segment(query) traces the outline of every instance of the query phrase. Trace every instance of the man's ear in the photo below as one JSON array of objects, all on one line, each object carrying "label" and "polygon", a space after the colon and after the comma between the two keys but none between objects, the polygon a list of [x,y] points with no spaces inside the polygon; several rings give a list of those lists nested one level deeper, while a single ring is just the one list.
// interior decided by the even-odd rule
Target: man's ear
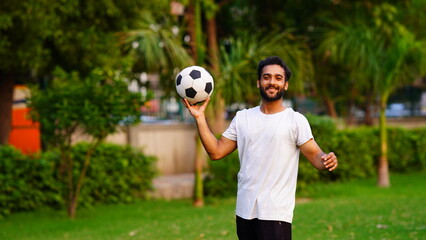
[{"label": "man's ear", "polygon": [[257,80],[257,88],[260,88],[260,82],[261,81]]},{"label": "man's ear", "polygon": [[288,88],[288,83],[290,82],[286,81],[285,80],[284,89],[285,90],[289,89]]}]

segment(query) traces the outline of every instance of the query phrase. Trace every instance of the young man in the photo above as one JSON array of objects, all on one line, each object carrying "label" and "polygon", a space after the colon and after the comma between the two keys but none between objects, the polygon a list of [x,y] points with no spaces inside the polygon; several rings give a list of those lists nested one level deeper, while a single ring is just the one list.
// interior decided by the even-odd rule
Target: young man
[{"label": "young man", "polygon": [[208,98],[204,104],[191,106],[186,99],[182,101],[195,119],[201,140],[207,152],[212,160],[218,160],[228,155],[238,147],[240,163],[240,170],[238,174],[238,186],[236,210],[237,234],[240,240],[256,239],[267,240],[286,240],[291,239],[291,225],[295,203],[295,195],[299,156],[300,151],[304,154],[314,167],[320,170],[334,171],[338,165],[337,158],[333,152],[327,154],[322,151],[313,138],[309,123],[304,116],[290,108],[286,108],[283,104],[283,95],[288,88],[291,71],[279,57],[269,57],[259,62],[257,86],[262,98],[261,105],[256,107],[239,111],[219,140],[213,135],[208,126],[204,113],[209,100]]}]

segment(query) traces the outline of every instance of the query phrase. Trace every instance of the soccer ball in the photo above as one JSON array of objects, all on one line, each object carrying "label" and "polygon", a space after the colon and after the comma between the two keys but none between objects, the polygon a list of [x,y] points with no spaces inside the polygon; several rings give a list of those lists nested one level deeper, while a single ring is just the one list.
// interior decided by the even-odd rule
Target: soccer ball
[{"label": "soccer ball", "polygon": [[184,69],[177,75],[176,80],[176,89],[179,95],[183,98],[187,99],[191,105],[199,103],[204,101],[212,94],[214,86],[213,78],[207,70],[202,67],[198,66],[191,66]]}]

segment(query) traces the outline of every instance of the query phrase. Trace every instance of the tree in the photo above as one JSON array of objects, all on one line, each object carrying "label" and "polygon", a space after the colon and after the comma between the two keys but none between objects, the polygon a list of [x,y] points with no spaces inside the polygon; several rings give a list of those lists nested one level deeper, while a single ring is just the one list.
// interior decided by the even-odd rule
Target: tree
[{"label": "tree", "polygon": [[[206,66],[213,76],[215,80],[215,89],[211,103],[212,107],[207,111],[210,126],[214,134],[218,134],[223,131],[225,124],[225,105],[234,101],[253,101],[255,86],[255,81],[251,84],[247,82],[247,79],[256,79],[256,65],[260,58],[273,55],[279,55],[288,59],[294,69],[299,74],[293,86],[296,92],[302,92],[303,87],[302,80],[307,80],[308,76],[312,74],[312,67],[310,64],[310,55],[306,53],[307,48],[303,41],[298,43],[290,40],[293,36],[287,32],[285,33],[266,34],[261,39],[260,34],[252,37],[244,31],[246,34],[239,38],[223,36],[221,40],[217,29],[216,20],[216,15],[221,14],[221,10],[228,11],[230,1],[193,0],[188,2],[186,18],[188,22],[188,31],[190,38],[190,53],[197,65]],[[202,205],[202,180],[201,175],[202,171],[201,158],[201,144],[197,144],[196,173],[195,190],[196,188],[194,205]],[[206,31],[203,31],[202,26],[206,26]],[[276,47],[279,44],[280,48]]]},{"label": "tree", "polygon": [[352,78],[357,80],[353,83],[360,87],[370,86],[374,92],[374,96],[378,96],[379,100],[380,116],[380,139],[381,145],[378,169],[378,186],[385,187],[390,186],[388,162],[388,146],[387,141],[386,118],[385,112],[388,99],[391,93],[404,84],[412,82],[417,74],[421,74],[425,68],[424,52],[425,50],[425,42],[417,39],[415,35],[406,29],[396,18],[397,10],[395,6],[388,4],[382,4],[372,9],[370,18],[359,18],[354,21],[342,21],[336,20],[332,22],[333,29],[327,32],[325,36],[321,47],[330,54],[333,61],[343,63],[349,70]]},{"label": "tree", "polygon": [[384,4],[382,7],[377,9],[375,14],[382,18],[387,17],[384,22],[378,22],[377,27],[385,33],[385,37],[378,40],[379,46],[377,46],[377,59],[382,61],[378,73],[374,79],[374,83],[378,91],[380,98],[379,102],[380,116],[380,132],[381,154],[379,159],[378,174],[378,184],[381,188],[390,186],[388,160],[388,146],[387,141],[386,112],[387,103],[390,96],[393,92],[405,83],[409,83],[414,81],[415,77],[425,73],[426,62],[425,58],[426,41],[419,41],[414,34],[409,31],[402,25],[393,19],[394,16],[388,14],[387,12],[396,13],[397,9],[393,6]]},{"label": "tree", "polygon": [[[202,30],[202,10],[201,4],[202,0],[192,0],[188,1],[186,17],[188,23],[188,27],[187,29],[190,39],[189,43],[191,56],[194,62],[195,63],[200,66],[205,66],[206,46],[205,48],[204,36]],[[202,164],[205,157],[203,154],[204,150],[199,136],[196,136],[196,155],[194,164],[195,169],[194,174],[195,174],[194,183],[194,191],[193,206],[200,207],[204,206],[204,199],[203,180],[202,176],[203,168]],[[213,78],[215,78],[217,72],[212,72]],[[212,3],[210,0],[204,1],[206,2]],[[209,41],[215,41],[214,39]]]},{"label": "tree", "polygon": [[[142,19],[137,25],[135,29],[120,33],[124,50],[132,55],[136,61],[133,67],[134,72],[160,73],[161,77],[161,84],[166,94],[169,95],[175,91],[175,83],[174,78],[178,71],[184,67],[194,64],[196,61],[184,47],[183,38],[183,32],[177,21],[173,20],[172,16],[163,13],[168,11],[168,5],[163,5],[161,15],[144,12]],[[200,192],[202,192],[202,185],[200,185],[201,177],[201,171],[200,173],[202,155],[200,142],[196,139],[197,145],[195,164],[195,177],[196,175],[194,194],[195,198],[194,205],[199,206],[203,205],[203,201],[199,201]],[[196,50],[191,53],[196,53]]]},{"label": "tree", "polygon": [[118,68],[122,59],[122,54],[118,44],[118,37],[115,33],[132,27],[136,19],[140,19],[140,11],[145,5],[140,1],[96,1],[92,0],[84,1],[65,0],[60,2],[44,0],[33,1],[29,0],[15,1],[5,0],[0,2],[0,116],[0,144],[7,144],[11,125],[11,119],[13,87],[16,82],[32,82],[49,77],[57,65],[68,71],[78,71],[82,76],[86,75],[95,68],[110,69]]},{"label": "tree", "polygon": [[57,20],[53,13],[58,4],[46,0],[36,1],[38,2],[28,0],[18,1],[5,0],[0,2],[0,107],[0,144],[7,144],[9,135],[11,128],[11,120],[13,97],[13,91],[15,83],[24,79],[29,79],[34,78],[34,74],[39,69],[45,67],[50,58],[48,52],[44,47],[44,40],[56,28]]},{"label": "tree", "polygon": [[258,60],[270,56],[277,55],[283,58],[287,63],[294,74],[291,80],[291,86],[288,90],[295,94],[299,94],[304,92],[305,84],[310,82],[313,72],[309,50],[306,44],[300,39],[291,34],[291,32],[272,32],[268,34],[249,32],[239,38],[229,38],[226,45],[221,45],[220,63],[222,84],[218,88],[222,93],[226,103],[240,102],[243,101],[257,105],[259,100],[255,81],[257,78],[256,72]]},{"label": "tree", "polygon": [[183,41],[183,33],[179,29],[179,25],[168,15],[162,15],[160,17],[148,11],[144,11],[141,15],[141,19],[135,24],[134,28],[119,33],[121,46],[125,53],[130,55],[133,62],[132,71],[138,73],[142,72],[157,73],[161,75],[161,81],[164,92],[169,93],[175,89],[174,80],[177,70],[194,63],[184,46]]},{"label": "tree", "polygon": [[[215,41],[219,42],[217,52],[211,51],[216,48],[211,44],[214,40],[209,38],[211,34],[215,35],[215,20],[212,16],[208,21],[209,30],[208,33],[210,56],[212,56],[208,61],[215,74],[216,89],[212,101],[214,107],[212,111],[215,125],[224,120],[225,106],[235,102],[245,102],[251,105],[255,105],[259,102],[255,81],[257,78],[256,71],[258,61],[263,58],[275,55],[281,56],[290,66],[295,74],[293,75],[291,92],[296,94],[303,93],[305,84],[312,76],[312,68],[310,55],[308,47],[303,39],[295,37],[291,31],[276,31],[269,29],[259,29],[255,32],[248,30],[239,29],[238,37],[228,36],[222,36],[222,39],[216,39]],[[220,9],[229,9],[227,5],[228,1],[223,1],[218,3]],[[224,123],[216,127],[216,133],[220,133],[223,129]],[[213,56],[217,55],[217,59]]]},{"label": "tree", "polygon": [[[83,80],[76,72],[69,74],[61,70],[57,70],[55,79],[46,91],[33,87],[29,104],[33,120],[40,122],[43,129],[43,137],[49,149],[58,149],[61,156],[60,166],[58,174],[67,186],[67,193],[64,197],[68,207],[67,211],[70,218],[75,218],[79,197],[90,162],[93,153],[101,142],[110,134],[114,133],[119,125],[137,123],[140,118],[140,107],[144,101],[139,93],[128,92],[127,83],[118,71],[108,73],[100,70],[94,70]],[[71,152],[72,136],[79,128],[91,137],[89,150],[86,154],[84,164],[80,169],[76,169]]]}]

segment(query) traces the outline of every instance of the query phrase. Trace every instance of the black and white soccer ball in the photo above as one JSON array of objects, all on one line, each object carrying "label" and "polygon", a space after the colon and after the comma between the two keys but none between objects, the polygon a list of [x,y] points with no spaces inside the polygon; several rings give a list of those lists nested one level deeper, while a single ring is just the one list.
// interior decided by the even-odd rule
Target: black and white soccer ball
[{"label": "black and white soccer ball", "polygon": [[187,99],[190,104],[196,104],[204,101],[212,94],[214,87],[214,83],[213,78],[207,70],[202,67],[198,66],[191,66],[184,69],[177,75],[176,80],[176,89],[179,95],[183,98]]}]

